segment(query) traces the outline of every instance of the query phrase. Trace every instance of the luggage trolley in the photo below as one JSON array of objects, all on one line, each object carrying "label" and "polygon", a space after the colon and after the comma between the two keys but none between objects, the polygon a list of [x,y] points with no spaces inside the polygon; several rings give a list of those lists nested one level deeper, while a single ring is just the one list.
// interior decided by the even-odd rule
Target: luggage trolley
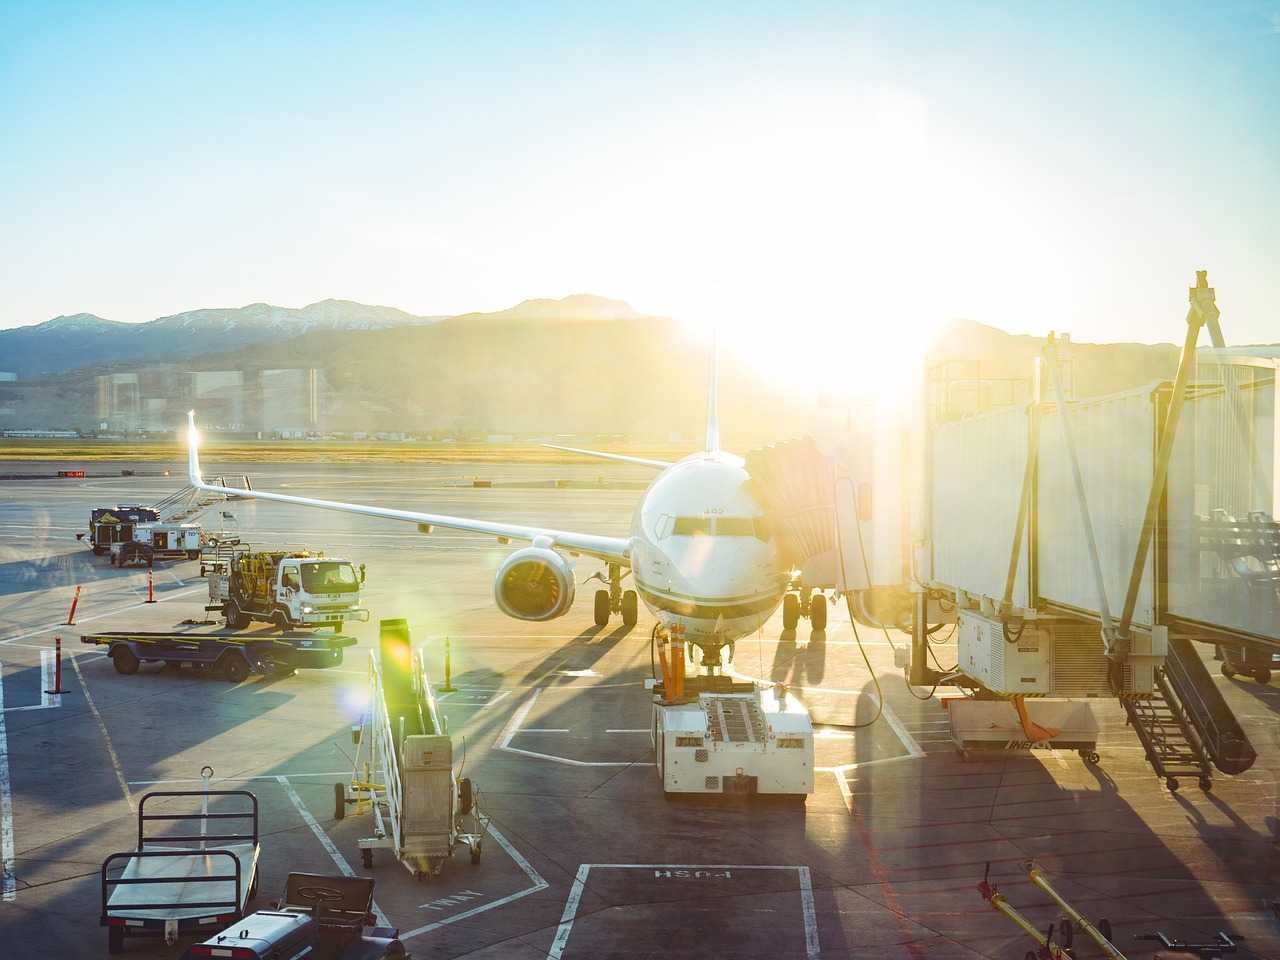
[{"label": "luggage trolley", "polygon": [[[204,791],[153,791],[142,796],[138,808],[138,849],[109,855],[101,866],[101,925],[108,927],[108,953],[121,954],[127,937],[162,937],[170,945],[179,937],[200,931],[214,930],[244,916],[247,902],[257,894],[260,841],[257,796],[247,791],[213,791],[206,788],[213,771],[207,766],[202,773],[207,785]],[[180,814],[148,813],[148,805],[156,798],[201,798],[201,812]],[[199,834],[149,835],[148,824],[189,824],[199,822]],[[208,812],[210,797],[247,799],[247,807],[230,812]],[[250,821],[249,831],[208,832],[209,821]]]}]

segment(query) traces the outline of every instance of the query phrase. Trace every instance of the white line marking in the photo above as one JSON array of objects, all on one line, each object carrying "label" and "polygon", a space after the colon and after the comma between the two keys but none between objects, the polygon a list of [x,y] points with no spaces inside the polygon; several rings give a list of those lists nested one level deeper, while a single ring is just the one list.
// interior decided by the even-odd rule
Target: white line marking
[{"label": "white line marking", "polygon": [[85,701],[96,721],[104,740],[114,772],[125,799],[131,811],[137,810],[125,777],[120,760],[115,750],[104,721],[91,696],[76,657],[69,658],[76,673]]},{"label": "white line marking", "polygon": [[797,870],[799,879],[805,931],[806,957],[810,960],[816,960],[820,955],[820,950],[815,906],[809,866],[798,866]]},{"label": "white line marking", "polygon": [[646,734],[650,732],[649,728],[612,728],[610,729],[606,729],[605,733],[620,734],[638,734],[642,733]]},{"label": "white line marking", "polygon": [[[63,621],[22,634],[0,640],[0,645],[6,644],[56,631],[68,629],[69,625]],[[143,601],[115,608],[105,612],[91,616],[77,618],[76,625],[103,619],[130,610],[144,606],[147,602]],[[198,586],[162,595],[157,597],[157,602],[162,602],[203,589]]]},{"label": "white line marking", "polygon": [[[283,786],[290,800],[306,824],[311,830],[342,874],[348,877],[356,877],[357,875],[330,838],[307,808],[286,776],[280,774],[274,778]],[[392,926],[375,900],[372,905],[374,914],[379,926]]]},{"label": "white line marking", "polygon": [[0,663],[0,871],[3,875],[0,887],[4,903],[16,900],[16,886],[13,826],[13,812],[10,781],[7,735],[4,717],[3,702],[3,665]]},{"label": "white line marking", "polygon": [[590,864],[582,864],[579,868],[568,896],[556,934],[548,954],[548,960],[561,960],[563,952],[570,934],[591,866]]},{"label": "white line marking", "polygon": [[[129,781],[130,786],[196,783],[203,783],[203,778],[178,778],[176,779],[164,779]],[[281,775],[277,774],[267,775],[235,776],[213,778],[212,782],[278,781]],[[347,777],[351,774],[350,770],[333,772],[292,773],[284,775],[291,779],[297,778],[320,777]]]},{"label": "white line marking", "polygon": [[532,883],[529,887],[493,901],[401,934],[399,939],[403,941],[427,933],[444,926],[508,904],[531,894],[547,889],[550,885],[514,847],[505,836],[490,823],[487,831],[511,857]]},{"label": "white line marking", "polygon": [[526,728],[528,727],[519,729],[518,733],[569,733],[571,729],[567,728]]},{"label": "white line marking", "polygon": [[520,727],[532,709],[539,696],[546,688],[538,687],[533,693],[514,713],[502,733],[498,746],[498,750],[529,757],[577,767],[650,767],[655,765],[650,762],[628,761],[584,761],[517,748],[510,745],[512,740],[517,733],[527,732]]},{"label": "white line marking", "polygon": [[46,648],[40,651],[41,661],[41,707],[60,707],[62,698],[61,694],[52,694],[48,692],[54,686],[55,662],[54,664],[55,651]]},{"label": "white line marking", "polygon": [[799,879],[802,910],[804,916],[806,955],[807,960],[818,960],[821,954],[810,872],[808,866],[720,864],[581,864],[568,896],[559,926],[548,953],[548,960],[561,960],[574,923],[590,871],[594,869],[696,870],[796,870]]}]

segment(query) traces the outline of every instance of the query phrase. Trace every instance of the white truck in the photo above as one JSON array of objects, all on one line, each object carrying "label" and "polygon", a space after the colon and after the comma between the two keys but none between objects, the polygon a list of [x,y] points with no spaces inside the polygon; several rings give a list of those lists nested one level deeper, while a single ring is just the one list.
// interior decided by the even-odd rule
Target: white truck
[{"label": "white truck", "polygon": [[360,589],[365,579],[364,565],[356,566],[348,559],[307,552],[259,551],[234,552],[227,560],[208,566],[209,609],[221,612],[229,629],[244,630],[254,621],[271,622],[282,632],[298,627],[331,627],[339,633],[345,620],[366,622],[370,612],[360,605]]},{"label": "white truck", "polygon": [[156,559],[167,558],[198,559],[202,546],[202,529],[199,524],[187,523],[167,523],[157,522],[136,523],[132,528],[131,538],[110,543],[110,563],[115,566],[124,566],[136,562],[144,562],[151,567]]}]

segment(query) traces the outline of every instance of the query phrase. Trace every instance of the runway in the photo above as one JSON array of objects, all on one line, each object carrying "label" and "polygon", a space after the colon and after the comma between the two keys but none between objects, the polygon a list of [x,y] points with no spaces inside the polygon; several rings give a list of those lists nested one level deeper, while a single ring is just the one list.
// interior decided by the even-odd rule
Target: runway
[{"label": "runway", "polygon": [[[521,958],[714,957],[1022,958],[1031,943],[985,904],[975,889],[987,865],[1009,900],[1045,928],[1058,913],[1027,881],[1023,862],[1033,857],[1070,901],[1092,917],[1108,917],[1128,957],[1152,954],[1132,936],[1154,930],[1203,938],[1222,928],[1248,936],[1243,956],[1280,957],[1280,927],[1269,906],[1280,884],[1276,771],[1280,768],[1279,687],[1218,678],[1260,755],[1243,777],[1218,777],[1210,795],[1188,786],[1172,795],[1155,779],[1118,705],[1099,702],[1101,766],[1058,752],[965,763],[954,754],[940,702],[906,686],[890,649],[908,638],[861,631],[881,692],[864,665],[848,621],[834,608],[826,635],[783,634],[779,614],[758,636],[738,642],[732,670],[740,676],[787,682],[802,692],[820,724],[818,790],[805,805],[663,800],[649,745],[649,616],[633,628],[592,626],[588,587],[567,617],[541,625],[508,620],[492,604],[493,572],[512,548],[481,536],[418,532],[410,525],[267,503],[235,502],[205,514],[206,528],[224,526],[258,548],[319,548],[366,564],[372,621],[346,630],[359,638],[342,668],[232,684],[152,666],[126,677],[78,637],[90,631],[167,629],[204,616],[205,584],[193,562],[156,567],[156,604],[146,604],[146,570],[116,570],[75,540],[94,506],[155,502],[181,485],[182,463],[169,476],[0,481],[0,852],[4,870],[0,933],[4,956],[97,957],[107,953],[99,918],[99,870],[104,857],[134,847],[136,802],[151,789],[195,789],[207,763],[219,788],[251,790],[262,806],[261,906],[280,894],[289,871],[352,872],[377,878],[376,901],[415,957]],[[350,776],[351,726],[360,717],[367,653],[376,643],[378,618],[407,618],[414,641],[439,666],[449,638],[457,693],[441,696],[455,744],[494,824],[479,866],[457,857],[432,883],[417,883],[387,855],[364,871],[355,841],[371,832],[369,817],[333,818],[333,783]],[[260,464],[225,469],[251,475],[255,488],[623,536],[647,471],[624,466]],[[64,695],[46,696],[53,639],[64,640]],[[130,940],[128,956],[179,957],[182,947]],[[109,463],[94,471],[157,471],[155,464]],[[0,473],[41,473],[42,465],[0,463]],[[82,588],[75,626],[64,625],[75,586]],[[934,649],[944,666],[955,662],[954,644]],[[860,730],[849,726],[872,717],[882,700],[883,719]],[[473,475],[495,481],[488,489],[466,485]],[[579,582],[598,567],[578,560]],[[575,480],[577,489],[554,489],[557,477]]]}]

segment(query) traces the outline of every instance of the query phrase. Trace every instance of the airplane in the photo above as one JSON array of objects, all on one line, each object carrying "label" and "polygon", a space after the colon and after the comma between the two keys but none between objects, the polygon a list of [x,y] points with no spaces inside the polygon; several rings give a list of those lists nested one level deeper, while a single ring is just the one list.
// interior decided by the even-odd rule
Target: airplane
[{"label": "airplane", "polygon": [[[525,621],[547,621],[567,614],[576,596],[573,558],[582,555],[604,562],[606,573],[591,576],[608,586],[594,594],[594,624],[606,627],[612,614],[619,614],[625,627],[636,624],[640,599],[666,632],[681,632],[685,640],[702,648],[704,666],[719,665],[719,649],[759,629],[784,602],[784,629],[794,629],[802,604],[789,589],[793,576],[784,566],[763,507],[751,492],[743,459],[720,449],[717,401],[717,362],[713,348],[703,450],[673,462],[563,447],[557,449],[649,467],[661,471],[643,495],[634,513],[629,537],[613,537],[309,498],[205,483],[201,471],[194,411],[189,412],[189,483],[198,490],[231,496],[300,505],[416,524],[424,534],[436,527],[494,536],[501,542],[522,541],[530,544],[510,554],[497,571],[493,593],[497,606],[506,616]],[[826,600],[818,593],[805,606],[815,630],[825,628]],[[622,580],[630,573],[636,589],[622,590]]]}]

